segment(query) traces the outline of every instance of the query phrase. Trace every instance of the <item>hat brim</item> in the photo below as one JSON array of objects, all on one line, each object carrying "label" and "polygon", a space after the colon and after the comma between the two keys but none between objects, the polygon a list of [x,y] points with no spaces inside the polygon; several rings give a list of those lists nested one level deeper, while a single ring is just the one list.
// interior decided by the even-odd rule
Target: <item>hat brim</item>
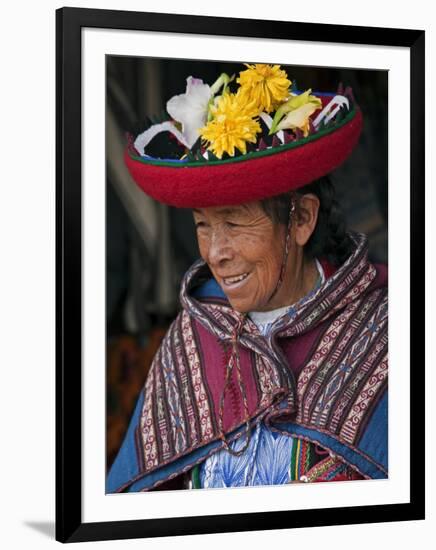
[{"label": "hat brim", "polygon": [[321,130],[297,141],[223,160],[178,163],[138,156],[127,146],[125,153],[125,162],[132,177],[143,191],[158,201],[177,207],[190,208],[240,204],[262,199],[299,188],[331,172],[343,163],[350,154],[357,143],[363,125],[362,114],[357,105],[336,125]]}]

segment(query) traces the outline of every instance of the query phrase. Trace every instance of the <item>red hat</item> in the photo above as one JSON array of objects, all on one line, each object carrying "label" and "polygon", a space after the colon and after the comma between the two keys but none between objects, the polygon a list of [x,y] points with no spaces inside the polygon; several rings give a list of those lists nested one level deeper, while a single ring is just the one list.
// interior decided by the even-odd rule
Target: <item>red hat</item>
[{"label": "red hat", "polygon": [[[224,154],[219,159],[204,150],[204,143],[195,156],[190,153],[183,135],[180,131],[180,124],[167,121],[161,125],[165,131],[173,123],[175,134],[184,152],[189,152],[184,158],[162,159],[140,154],[131,140],[125,151],[125,162],[134,180],[143,191],[158,201],[178,207],[203,207],[223,205],[234,205],[262,199],[299,188],[334,170],[345,161],[357,143],[362,127],[362,114],[355,102],[350,88],[343,94],[327,94],[315,93],[309,96],[310,90],[305,93],[305,100],[310,96],[312,103],[318,101],[317,112],[312,112],[305,122],[305,136],[299,127],[287,127],[283,117],[281,127],[267,146],[265,135],[257,136],[254,145],[248,144],[247,151],[231,156]],[[265,112],[257,112],[257,116],[268,126],[275,125],[280,105],[287,105],[285,101],[269,109],[276,112],[274,120]],[[171,111],[170,99],[166,108]],[[187,93],[192,80],[188,81]],[[297,99],[298,93],[291,96]]]}]

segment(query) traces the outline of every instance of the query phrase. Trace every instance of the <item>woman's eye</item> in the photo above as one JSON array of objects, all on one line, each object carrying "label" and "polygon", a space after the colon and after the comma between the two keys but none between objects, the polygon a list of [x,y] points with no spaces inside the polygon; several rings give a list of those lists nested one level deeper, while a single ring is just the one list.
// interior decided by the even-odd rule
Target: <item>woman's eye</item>
[{"label": "woman's eye", "polygon": [[239,224],[232,222],[227,222],[227,226],[231,228],[235,228],[239,226]]},{"label": "woman's eye", "polygon": [[197,221],[199,222],[195,222],[195,227],[198,228],[205,227],[205,223],[201,221]]}]

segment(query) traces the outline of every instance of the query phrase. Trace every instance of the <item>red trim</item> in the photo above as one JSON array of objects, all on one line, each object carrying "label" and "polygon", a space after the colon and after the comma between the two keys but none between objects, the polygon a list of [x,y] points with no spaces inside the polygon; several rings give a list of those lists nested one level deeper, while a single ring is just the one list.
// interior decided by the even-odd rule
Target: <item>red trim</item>
[{"label": "red trim", "polygon": [[330,278],[335,272],[336,271],[336,267],[326,259],[324,258],[323,258],[319,260],[324,272],[326,279]]}]

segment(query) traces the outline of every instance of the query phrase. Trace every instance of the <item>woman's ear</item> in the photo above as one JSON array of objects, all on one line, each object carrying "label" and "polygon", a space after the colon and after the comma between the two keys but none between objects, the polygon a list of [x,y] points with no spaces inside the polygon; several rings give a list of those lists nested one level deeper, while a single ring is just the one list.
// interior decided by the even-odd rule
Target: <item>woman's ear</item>
[{"label": "woman's ear", "polygon": [[319,198],[313,194],[306,194],[299,197],[296,212],[296,223],[294,226],[296,243],[300,246],[304,246],[310,238],[316,226],[320,203]]}]

